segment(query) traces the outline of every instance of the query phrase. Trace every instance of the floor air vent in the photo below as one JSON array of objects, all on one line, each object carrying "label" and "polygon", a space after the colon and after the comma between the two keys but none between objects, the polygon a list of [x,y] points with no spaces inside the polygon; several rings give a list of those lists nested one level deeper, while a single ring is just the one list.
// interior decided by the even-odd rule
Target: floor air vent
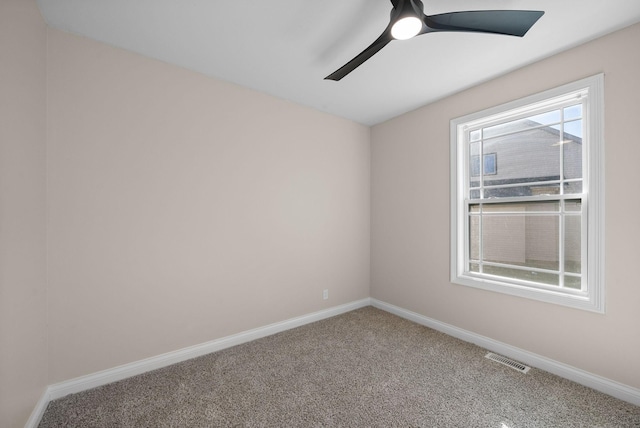
[{"label": "floor air vent", "polygon": [[493,361],[500,363],[509,367],[522,373],[527,373],[530,369],[530,367],[523,364],[519,362],[500,355],[489,352],[485,357]]}]

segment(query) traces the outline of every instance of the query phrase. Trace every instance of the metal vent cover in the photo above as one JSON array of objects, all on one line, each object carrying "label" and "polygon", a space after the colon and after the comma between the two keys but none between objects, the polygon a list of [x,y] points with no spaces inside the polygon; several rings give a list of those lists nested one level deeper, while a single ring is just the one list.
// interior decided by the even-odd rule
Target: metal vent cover
[{"label": "metal vent cover", "polygon": [[530,367],[524,364],[506,357],[493,353],[489,352],[489,353],[485,355],[485,358],[489,359],[507,366],[515,370],[526,374],[530,369]]}]

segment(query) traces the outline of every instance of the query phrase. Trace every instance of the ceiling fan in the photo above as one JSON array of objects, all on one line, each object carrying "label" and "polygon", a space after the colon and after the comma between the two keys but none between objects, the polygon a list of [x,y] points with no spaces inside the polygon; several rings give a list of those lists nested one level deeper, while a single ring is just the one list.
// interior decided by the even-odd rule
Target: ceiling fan
[{"label": "ceiling fan", "polygon": [[424,7],[421,0],[391,0],[392,6],[390,22],[384,31],[372,44],[346,64],[325,78],[325,80],[339,81],[370,58],[393,40],[405,40],[426,33],[447,31],[452,32],[475,32],[518,36],[522,38],[544,13],[543,11],[516,10],[493,10],[465,11],[446,13],[428,16],[424,14]]}]

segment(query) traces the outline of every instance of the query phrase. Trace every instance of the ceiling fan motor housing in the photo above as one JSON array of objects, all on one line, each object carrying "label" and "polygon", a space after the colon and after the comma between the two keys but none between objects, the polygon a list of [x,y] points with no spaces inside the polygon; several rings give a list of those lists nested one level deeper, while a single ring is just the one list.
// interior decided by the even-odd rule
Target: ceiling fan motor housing
[{"label": "ceiling fan motor housing", "polygon": [[390,20],[391,24],[401,19],[408,17],[416,17],[421,20],[422,20],[424,13],[424,6],[421,0],[399,0],[396,6],[391,10],[390,15]]}]

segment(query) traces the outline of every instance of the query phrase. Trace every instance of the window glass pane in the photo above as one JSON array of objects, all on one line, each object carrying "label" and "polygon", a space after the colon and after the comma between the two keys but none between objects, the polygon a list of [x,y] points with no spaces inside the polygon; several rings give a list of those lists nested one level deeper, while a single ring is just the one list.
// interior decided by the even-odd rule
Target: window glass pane
[{"label": "window glass pane", "polygon": [[565,203],[565,211],[570,212],[580,212],[582,208],[582,204],[581,200],[566,200]]},{"label": "window glass pane", "polygon": [[480,272],[479,265],[475,263],[471,263],[469,267],[469,270],[472,272]]},{"label": "window glass pane", "polygon": [[577,290],[581,290],[581,277],[578,277],[565,275],[564,278],[564,286],[567,288],[575,289]]},{"label": "window glass pane", "polygon": [[580,181],[576,182],[564,183],[564,193],[567,194],[578,194],[582,193],[582,183],[583,182]]},{"label": "window glass pane", "polygon": [[[483,213],[511,213],[515,212],[519,213],[532,212],[559,212],[560,208],[560,201],[542,201],[538,202],[529,202],[507,203],[488,204],[490,203],[481,204]],[[479,212],[479,205],[476,205],[477,209],[476,213]]]},{"label": "window glass pane", "polygon": [[[483,155],[483,168],[484,166],[483,173],[485,175],[495,175],[497,172],[497,158],[496,153],[489,153]],[[471,155],[470,160],[470,175],[473,177],[478,177],[480,174],[480,155]],[[476,182],[473,182],[475,186]]]},{"label": "window glass pane", "polygon": [[499,187],[485,189],[484,194],[484,198],[518,197],[521,196],[552,195],[559,194],[560,188],[559,184],[551,184],[549,185],[525,185],[521,186]]},{"label": "window glass pane", "polygon": [[[479,184],[477,177],[481,176],[480,175],[480,142],[469,143],[469,167],[470,187],[477,187]],[[474,181],[473,177],[476,177]]]},{"label": "window glass pane", "polygon": [[576,142],[580,144],[582,143],[583,131],[582,124],[582,120],[574,120],[576,121],[565,122],[564,127],[564,141],[568,140]]},{"label": "window glass pane", "polygon": [[526,265],[538,268],[552,270],[559,270],[559,228],[560,216],[546,215],[541,216],[527,216],[526,221],[526,240],[525,244],[526,258]]},{"label": "window glass pane", "polygon": [[527,212],[560,212],[560,201],[542,201],[540,202],[530,202],[523,204]]},{"label": "window glass pane", "polygon": [[573,273],[581,273],[581,216],[575,215],[567,215],[565,218],[565,229],[564,244],[565,271]]},{"label": "window glass pane", "polygon": [[485,216],[482,223],[483,229],[482,238],[483,260],[504,264],[526,265],[526,239],[525,235],[526,227],[525,216]]},{"label": "window glass pane", "polygon": [[470,174],[471,177],[478,177],[480,174],[480,156],[478,155],[471,155],[469,164]]},{"label": "window glass pane", "polygon": [[469,141],[476,141],[480,140],[481,136],[481,130],[470,131]]},{"label": "window glass pane", "polygon": [[480,152],[480,144],[479,142],[475,142],[469,144],[470,151],[469,152],[471,157],[475,156],[479,156]]},{"label": "window glass pane", "polygon": [[484,148],[484,153],[495,153],[500,164],[496,174],[485,178],[485,185],[494,184],[507,184],[558,180],[560,176],[560,148],[558,131],[550,128],[544,128],[531,131],[526,131],[485,141]]},{"label": "window glass pane", "polygon": [[496,153],[489,153],[483,155],[484,161],[484,167],[483,174],[486,175],[495,175],[497,172],[497,158]]},{"label": "window glass pane", "polygon": [[478,190],[471,190],[470,193],[470,198],[473,199],[480,199],[480,191]]},{"label": "window glass pane", "polygon": [[559,184],[554,184],[550,185],[535,185],[530,187],[531,193],[532,196],[547,195],[554,195],[560,193],[560,188]]},{"label": "window glass pane", "polygon": [[471,260],[479,260],[480,256],[479,252],[480,244],[480,216],[470,216],[469,221],[469,256]]},{"label": "window glass pane", "polygon": [[559,270],[559,215],[503,215],[487,214],[482,216],[482,252],[484,261],[553,270]]},{"label": "window glass pane", "polygon": [[529,129],[543,125],[549,125],[559,123],[561,119],[560,116],[560,109],[548,112],[531,116],[521,119],[504,123],[483,129],[483,136],[485,139],[508,133],[516,132]]},{"label": "window glass pane", "polygon": [[577,105],[566,107],[564,109],[564,120],[567,121],[580,118],[582,117],[582,104],[577,104]]},{"label": "window glass pane", "polygon": [[503,277],[535,282],[543,284],[559,286],[559,274],[546,273],[531,271],[502,267],[483,265],[483,272],[489,274]]},{"label": "window glass pane", "polygon": [[582,144],[581,139],[578,141],[568,138],[562,143],[564,162],[564,178],[567,179],[582,178]]}]

